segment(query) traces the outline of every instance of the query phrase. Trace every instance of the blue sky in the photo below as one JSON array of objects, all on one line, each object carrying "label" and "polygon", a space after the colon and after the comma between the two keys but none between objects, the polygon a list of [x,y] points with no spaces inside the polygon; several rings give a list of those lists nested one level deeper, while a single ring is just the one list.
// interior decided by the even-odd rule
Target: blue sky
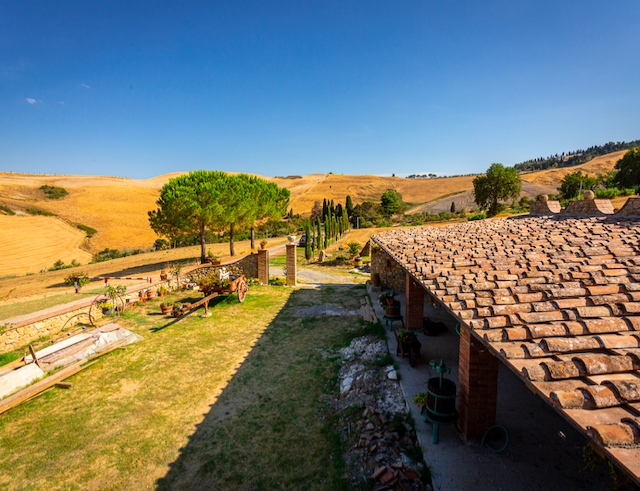
[{"label": "blue sky", "polygon": [[446,1],[312,1],[93,2],[0,1],[0,171],[60,174],[97,174],[147,178],[169,172],[203,168],[273,175],[324,173],[399,175],[433,172],[446,175],[481,172],[494,162],[511,165],[528,159],[614,141],[640,139],[640,3],[636,1]]}]

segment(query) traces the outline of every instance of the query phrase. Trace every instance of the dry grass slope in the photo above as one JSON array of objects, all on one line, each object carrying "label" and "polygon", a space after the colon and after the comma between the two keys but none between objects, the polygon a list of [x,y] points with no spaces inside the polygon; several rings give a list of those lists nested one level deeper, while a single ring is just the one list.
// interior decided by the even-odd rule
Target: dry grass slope
[{"label": "dry grass slope", "polygon": [[[97,234],[82,243],[82,249],[94,253],[106,248],[123,249],[146,248],[151,246],[157,237],[148,225],[147,212],[154,209],[161,187],[171,178],[185,173],[177,172],[143,180],[98,176],[56,176],[0,173],[0,204],[22,213],[28,207],[36,207],[56,214],[67,223],[78,223],[97,229]],[[368,200],[379,200],[382,193],[391,188],[401,193],[404,201],[416,204],[425,203],[444,195],[471,190],[473,176],[433,179],[409,179],[363,175],[312,174],[298,178],[264,178],[291,190],[291,206],[295,213],[309,213],[315,202],[325,199],[343,203],[347,195],[351,196],[355,204]],[[16,245],[12,247],[11,264],[31,264],[34,257],[49,259],[52,243],[44,241],[41,249],[35,250],[23,247],[30,237],[38,237],[42,230],[51,230],[60,226],[59,219],[44,216],[33,222],[17,222],[24,217],[14,216],[3,216],[9,242]],[[556,169],[523,175],[523,181],[542,186],[557,185],[565,174],[579,170],[593,175],[609,171],[626,151],[620,151],[597,158],[580,166],[563,169]],[[38,188],[44,184],[64,187],[70,194],[61,200],[47,200]],[[73,247],[54,259],[81,258],[80,245],[73,241]],[[33,271],[32,264],[28,269],[12,268],[12,273]],[[437,204],[442,207],[451,206],[449,201]],[[33,229],[25,228],[25,223],[34,223]],[[1,265],[9,262],[3,258]]]}]

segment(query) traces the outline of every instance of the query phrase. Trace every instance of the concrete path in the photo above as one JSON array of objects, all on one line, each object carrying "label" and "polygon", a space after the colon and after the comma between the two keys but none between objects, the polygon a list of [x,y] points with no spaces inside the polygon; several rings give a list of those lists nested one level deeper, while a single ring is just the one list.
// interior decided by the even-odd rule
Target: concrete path
[{"label": "concrete path", "polygon": [[[425,303],[425,314],[434,321],[442,321],[447,325],[448,331],[436,337],[418,334],[422,347],[422,361],[411,369],[408,359],[397,358],[405,398],[415,420],[419,439],[426,461],[432,472],[434,489],[446,491],[515,490],[578,490],[605,489],[614,483],[605,471],[605,466],[600,464],[597,471],[583,471],[587,463],[582,456],[582,450],[589,440],[575,429],[540,398],[528,389],[522,381],[504,365],[500,364],[499,377],[497,423],[505,427],[509,434],[509,446],[501,453],[496,453],[478,443],[466,443],[454,426],[440,426],[439,444],[432,444],[432,425],[424,422],[418,407],[411,399],[417,392],[426,392],[428,379],[439,376],[429,365],[429,361],[443,359],[452,372],[446,377],[458,384],[458,337],[455,331],[456,322],[452,316]],[[383,319],[384,313],[377,301],[378,293],[370,293],[379,319]],[[387,330],[390,351],[395,357],[396,347],[395,335]],[[404,313],[404,293],[396,297],[401,302]],[[400,322],[395,322],[396,329],[400,329]]]}]

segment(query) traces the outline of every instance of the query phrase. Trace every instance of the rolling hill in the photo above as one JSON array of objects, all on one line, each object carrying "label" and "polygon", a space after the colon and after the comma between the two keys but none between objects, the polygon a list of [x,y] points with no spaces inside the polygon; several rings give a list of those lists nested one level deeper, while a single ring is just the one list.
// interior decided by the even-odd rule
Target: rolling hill
[{"label": "rolling hill", "polygon": [[[0,204],[14,211],[16,216],[0,215],[3,232],[3,244],[0,249],[0,269],[6,274],[33,272],[36,263],[39,270],[41,261],[48,268],[57,258],[68,262],[73,259],[86,263],[90,253],[96,253],[106,248],[119,249],[147,248],[151,246],[157,237],[148,224],[147,211],[154,209],[161,188],[170,178],[184,173],[178,172],[143,180],[102,176],[33,175],[27,174],[0,173]],[[400,193],[404,202],[420,205],[412,210],[436,212],[450,207],[451,201],[456,201],[457,208],[472,207],[473,176],[425,179],[411,179],[362,175],[313,174],[304,176],[264,177],[291,190],[291,207],[295,213],[309,213],[315,202],[325,199],[343,203],[347,195],[351,196],[355,204],[368,200],[379,200],[382,193],[391,188]],[[565,174],[579,170],[594,175],[611,170],[625,150],[599,157],[579,166],[522,174],[524,194],[532,197],[542,192],[551,192]],[[42,185],[64,187],[69,194],[60,200],[47,199],[40,189]],[[78,234],[77,224],[92,228],[97,231],[90,240]],[[42,210],[57,215],[33,217],[26,212],[28,208]],[[52,239],[52,230],[58,230],[59,240]],[[27,262],[31,265],[28,270],[23,267]]]}]

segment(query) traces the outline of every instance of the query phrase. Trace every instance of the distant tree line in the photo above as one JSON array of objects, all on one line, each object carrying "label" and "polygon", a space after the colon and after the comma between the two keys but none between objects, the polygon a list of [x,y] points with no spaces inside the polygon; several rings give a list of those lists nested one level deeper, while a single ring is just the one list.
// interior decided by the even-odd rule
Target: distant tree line
[{"label": "distant tree line", "polygon": [[552,155],[547,157],[541,157],[527,161],[514,165],[514,168],[520,171],[535,171],[544,170],[552,168],[559,168],[575,166],[585,163],[595,157],[618,151],[640,146],[640,140],[636,140],[629,142],[610,142],[603,145],[597,145],[590,147],[585,150],[577,150],[570,152]]}]

